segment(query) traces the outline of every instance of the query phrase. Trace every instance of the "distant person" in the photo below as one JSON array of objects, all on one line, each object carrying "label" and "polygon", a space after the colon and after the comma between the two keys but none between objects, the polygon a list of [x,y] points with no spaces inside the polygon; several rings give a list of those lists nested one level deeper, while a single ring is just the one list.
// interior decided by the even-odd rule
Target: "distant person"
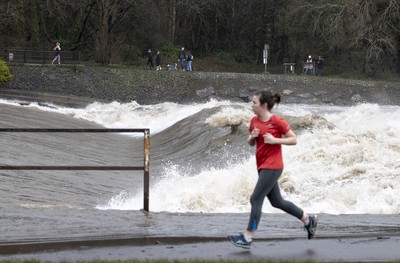
[{"label": "distant person", "polygon": [[317,215],[308,215],[300,208],[291,202],[283,199],[281,195],[278,179],[281,175],[283,170],[282,145],[296,145],[297,139],[289,124],[283,119],[272,113],[271,111],[275,104],[279,104],[281,99],[279,94],[273,94],[269,91],[260,91],[255,93],[252,99],[252,109],[255,114],[251,120],[249,128],[249,135],[247,141],[250,146],[256,145],[256,159],[258,174],[258,179],[250,199],[251,206],[251,210],[247,228],[245,233],[227,237],[234,246],[250,249],[252,240],[260,222],[262,214],[262,208],[265,197],[267,197],[273,207],[278,208],[301,220],[308,233],[308,240],[314,237],[317,225]]},{"label": "distant person", "polygon": [[161,65],[160,67],[161,62],[161,58],[160,51],[157,51],[156,56],[156,70],[161,70]]},{"label": "distant person", "polygon": [[192,66],[193,56],[191,52],[192,51],[189,51],[187,57],[187,62],[186,71],[192,71]]},{"label": "distant person", "polygon": [[55,51],[55,56],[52,62],[53,65],[57,60],[58,64],[60,64],[60,53],[61,49],[60,44],[59,42],[56,42],[56,45],[53,50]]},{"label": "distant person", "polygon": [[322,56],[319,56],[318,59],[316,66],[316,75],[321,75],[323,74],[324,60]]},{"label": "distant person", "polygon": [[151,49],[148,49],[147,56],[147,61],[146,68],[149,67],[149,69],[154,69],[153,60],[153,55]]},{"label": "distant person", "polygon": [[186,56],[185,50],[184,47],[182,47],[178,55],[178,61],[179,61],[181,66],[181,70],[184,71],[185,69],[184,64]]},{"label": "distant person", "polygon": [[304,66],[305,72],[306,75],[313,72],[313,64],[312,57],[313,56],[309,55],[306,61]]}]

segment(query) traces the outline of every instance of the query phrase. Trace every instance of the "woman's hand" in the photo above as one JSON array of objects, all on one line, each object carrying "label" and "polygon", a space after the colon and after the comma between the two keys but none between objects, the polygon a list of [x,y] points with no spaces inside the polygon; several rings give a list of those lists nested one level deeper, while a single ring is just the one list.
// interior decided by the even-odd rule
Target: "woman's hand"
[{"label": "woman's hand", "polygon": [[257,128],[255,126],[251,133],[252,140],[253,139],[255,139],[259,136],[260,130]]},{"label": "woman's hand", "polygon": [[256,142],[256,138],[259,136],[260,132],[260,130],[255,127],[254,128],[251,132],[247,140],[250,146],[254,146]]},{"label": "woman's hand", "polygon": [[276,144],[277,142],[276,143],[276,138],[271,134],[269,133],[265,133],[263,136],[264,140],[264,143],[269,144]]},{"label": "woman's hand", "polygon": [[269,133],[265,133],[263,136],[264,140],[264,143],[269,144],[276,144],[289,145],[293,145],[297,144],[297,138],[293,131],[291,130],[290,130],[281,138],[277,138],[273,136],[273,135]]}]

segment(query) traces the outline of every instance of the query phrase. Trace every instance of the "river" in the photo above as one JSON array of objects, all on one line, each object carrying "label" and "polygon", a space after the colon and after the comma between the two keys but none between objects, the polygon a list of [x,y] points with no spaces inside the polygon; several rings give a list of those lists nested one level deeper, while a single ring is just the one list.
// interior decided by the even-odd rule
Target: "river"
[{"label": "river", "polygon": [[[12,171],[4,170],[0,172],[0,220],[1,244],[9,243],[65,240],[161,236],[206,236],[223,237],[230,233],[243,230],[250,210],[249,198],[257,178],[254,149],[246,144],[247,124],[252,115],[249,103],[212,100],[208,102],[190,104],[162,103],[154,105],[140,105],[136,103],[93,103],[82,109],[7,100],[0,100],[1,128],[150,128],[150,174],[151,178],[150,197],[150,213],[143,212],[143,171]],[[298,145],[283,147],[285,167],[280,183],[284,197],[292,201],[308,212],[320,214],[326,224],[319,229],[321,236],[349,236],[399,234],[400,192],[400,107],[371,104],[360,104],[352,106],[329,106],[282,103],[273,112],[287,118],[298,136]],[[101,134],[3,133],[0,140],[2,165],[141,165],[143,161],[143,138],[136,134]],[[265,203],[260,234],[274,237],[291,236],[296,237],[305,235],[300,222]]]}]

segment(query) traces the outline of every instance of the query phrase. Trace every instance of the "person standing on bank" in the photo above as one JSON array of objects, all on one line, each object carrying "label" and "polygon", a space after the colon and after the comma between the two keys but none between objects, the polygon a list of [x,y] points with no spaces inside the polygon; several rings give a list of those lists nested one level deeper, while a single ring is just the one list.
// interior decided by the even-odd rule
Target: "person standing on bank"
[{"label": "person standing on bank", "polygon": [[178,61],[179,61],[181,66],[181,70],[183,71],[185,70],[184,63],[186,56],[186,55],[184,47],[182,47],[179,53],[178,57]]},{"label": "person standing on bank", "polygon": [[304,66],[305,72],[306,75],[310,73],[311,75],[313,72],[313,62],[312,57],[313,56],[309,55],[306,61]]},{"label": "person standing on bank", "polygon": [[56,42],[56,45],[53,50],[57,53],[56,54],[52,62],[52,64],[57,61],[59,65],[60,63],[60,53],[61,49],[60,44],[59,42]]},{"label": "person standing on bank", "polygon": [[192,66],[193,56],[191,52],[192,51],[189,51],[187,57],[187,62],[186,71],[192,71]]},{"label": "person standing on bank", "polygon": [[147,61],[146,68],[149,67],[149,69],[154,69],[153,60],[153,55],[151,49],[148,49],[147,56]]},{"label": "person standing on bank", "polygon": [[156,70],[161,70],[161,65],[160,67],[161,62],[161,58],[160,51],[157,51],[156,56],[156,63],[157,67],[156,65]]},{"label": "person standing on bank", "polygon": [[316,67],[316,75],[322,75],[323,73],[324,60],[322,56],[319,56]]},{"label": "person standing on bank", "polygon": [[291,202],[283,199],[281,195],[278,179],[282,173],[283,169],[282,145],[296,145],[297,139],[289,124],[283,119],[271,113],[272,108],[281,101],[281,96],[268,91],[260,91],[255,93],[252,99],[252,109],[255,115],[251,120],[249,130],[250,134],[247,141],[250,146],[256,145],[256,158],[258,173],[258,180],[250,198],[251,208],[250,216],[246,232],[238,235],[228,236],[228,238],[233,245],[246,249],[250,249],[253,237],[259,225],[262,213],[262,208],[265,197],[267,197],[273,207],[278,208],[294,216],[302,221],[305,229],[308,233],[308,240],[314,237],[317,225],[317,215],[308,215],[300,208]]}]

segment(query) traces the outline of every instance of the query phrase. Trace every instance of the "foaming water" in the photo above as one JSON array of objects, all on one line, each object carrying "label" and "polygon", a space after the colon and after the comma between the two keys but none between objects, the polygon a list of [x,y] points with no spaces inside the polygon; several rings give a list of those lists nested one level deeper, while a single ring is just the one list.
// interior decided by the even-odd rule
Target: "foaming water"
[{"label": "foaming water", "polygon": [[303,132],[299,138],[299,144],[295,147],[285,147],[287,165],[285,171],[286,179],[290,185],[291,199],[308,207],[309,210],[335,214],[344,213],[400,214],[400,199],[396,193],[400,188],[400,178],[399,174],[400,162],[400,124],[399,120],[400,112],[400,107],[384,107],[376,105],[359,105],[359,106],[344,108],[336,113],[322,114],[326,119],[335,125],[336,129],[321,129],[316,127],[308,132]]},{"label": "foaming water", "polygon": [[[248,169],[253,169],[254,160],[250,159],[233,165],[229,168],[221,169],[205,169],[196,174],[187,174],[183,168],[172,165],[166,167],[162,176],[151,189],[152,201],[152,210],[157,211],[182,212],[205,212],[210,213],[217,212],[221,213],[226,212],[239,212],[248,211],[248,203],[249,197],[256,180],[254,173],[248,173]],[[136,209],[141,206],[142,199],[142,195],[129,194],[124,192],[115,196],[109,201],[107,205],[97,207],[101,209],[118,209],[127,210]]]},{"label": "foaming water", "polygon": [[[298,145],[294,147],[284,146],[285,169],[280,181],[284,196],[308,211],[336,214],[350,213],[400,214],[400,199],[397,194],[400,188],[400,177],[398,173],[400,166],[400,130],[398,118],[400,111],[399,107],[385,107],[370,104],[344,108],[338,107],[321,108],[321,106],[292,105],[279,107],[279,113],[300,116],[310,114],[319,114],[336,127],[334,129],[323,127],[312,127],[298,133]],[[153,209],[159,211],[188,212],[243,212],[249,210],[249,197],[257,178],[254,156],[233,164],[228,164],[222,169],[204,169],[196,174],[185,174],[183,167],[165,167],[163,176],[152,189]],[[224,109],[206,120],[211,125],[226,126],[226,122],[236,124],[238,119],[245,120],[247,112],[242,110]],[[141,198],[130,194],[122,196],[116,195],[110,203],[102,208],[113,209],[136,209],[140,203]],[[265,202],[263,212],[280,212]]]},{"label": "foaming water", "polygon": [[[46,103],[47,107],[37,103],[29,103],[23,107],[39,109],[45,111],[61,113],[77,118],[89,121],[94,122],[108,128],[125,128],[129,127],[140,128],[150,128],[153,135],[171,126],[175,123],[192,115],[204,109],[220,106],[228,106],[233,104],[228,101],[209,100],[209,102],[201,104],[183,105],[175,103],[166,102],[155,105],[140,105],[134,101],[127,103],[120,103],[115,101],[108,104],[96,102],[89,105],[85,109],[80,109],[61,107]],[[0,103],[4,103],[14,105],[20,105],[19,101],[9,101],[0,99]]]},{"label": "foaming water", "polygon": [[[150,194],[151,211],[224,213],[229,212],[246,212],[250,209],[249,198],[257,179],[254,150],[246,145],[246,136],[247,124],[252,115],[249,104],[215,100],[202,104],[183,105],[171,103],[163,103],[156,105],[139,105],[134,102],[123,104],[115,102],[108,104],[93,103],[85,109],[73,109],[53,107],[43,107],[33,104],[23,107],[32,107],[47,111],[60,113],[97,123],[107,127],[150,127],[152,138],[151,151],[156,153],[158,159],[152,160],[151,165],[157,172],[153,173]],[[400,214],[400,178],[399,174],[400,162],[400,107],[365,104],[349,107],[310,105],[281,105],[274,110],[277,115],[292,116],[298,118],[293,121],[301,123],[309,115],[323,117],[328,125],[313,123],[296,131],[299,143],[295,146],[283,146],[285,167],[280,183],[284,197],[292,201],[307,211],[335,214]],[[96,207],[100,210],[137,210],[142,208],[143,195],[140,190],[128,187],[98,201]],[[218,150],[218,154],[210,159],[208,165],[195,158],[203,159]],[[265,202],[263,212],[280,213]],[[201,147],[194,143],[200,134],[204,135]],[[237,133],[231,131],[231,127],[239,128]],[[193,167],[197,163],[202,165]],[[244,152],[237,156],[233,155]]]}]

